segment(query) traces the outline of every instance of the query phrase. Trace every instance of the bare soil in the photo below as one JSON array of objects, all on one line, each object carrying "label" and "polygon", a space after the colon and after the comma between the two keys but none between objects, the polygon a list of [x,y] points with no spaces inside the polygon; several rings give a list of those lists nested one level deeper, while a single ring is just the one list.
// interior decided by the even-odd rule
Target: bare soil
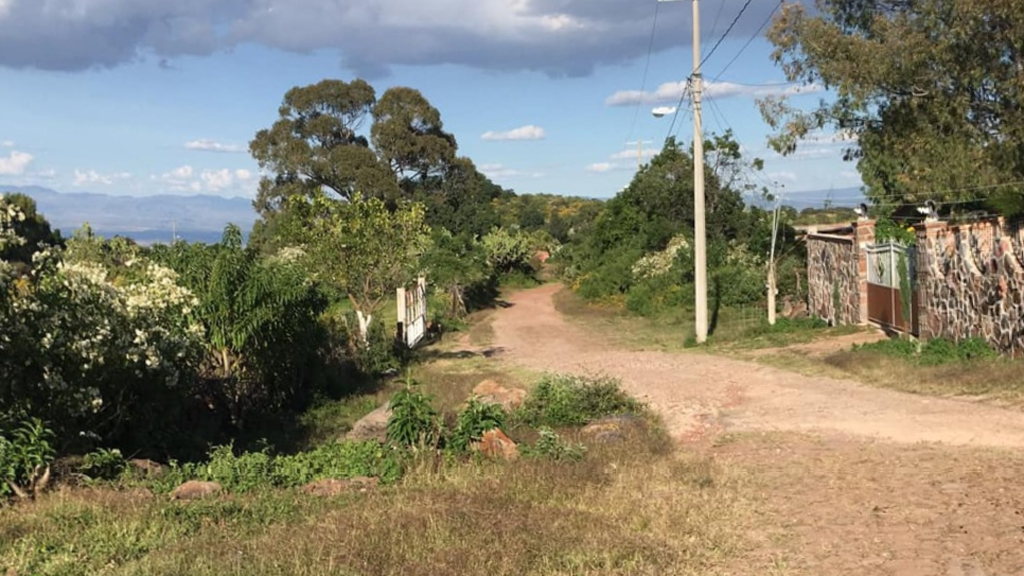
[{"label": "bare soil", "polygon": [[494,346],[502,360],[532,370],[614,376],[661,415],[672,437],[707,452],[726,465],[749,471],[763,501],[759,521],[748,527],[753,543],[744,560],[730,574],[888,574],[914,576],[1024,575],[1024,412],[962,400],[915,395],[866,386],[853,381],[796,374],[778,368],[699,352],[670,353],[621,350],[606,337],[565,321],[554,308],[552,297],[561,287],[549,285],[511,295],[508,306],[493,316]]}]

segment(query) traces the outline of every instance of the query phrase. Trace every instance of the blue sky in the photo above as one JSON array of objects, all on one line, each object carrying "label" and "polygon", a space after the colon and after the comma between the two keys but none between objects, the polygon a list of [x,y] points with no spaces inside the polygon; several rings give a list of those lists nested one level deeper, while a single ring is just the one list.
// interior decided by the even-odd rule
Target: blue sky
[{"label": "blue sky", "polygon": [[[446,129],[456,135],[460,150],[497,183],[516,191],[609,197],[628,183],[636,169],[636,139],[651,154],[669,133],[671,118],[653,118],[652,107],[675,104],[691,67],[691,1],[656,4],[647,0],[213,0],[0,0],[0,183],[128,195],[209,193],[227,196],[253,196],[260,174],[246,147],[257,130],[271,125],[285,90],[329,78],[368,78],[380,94],[395,84],[417,88],[440,110]],[[703,69],[707,79],[722,75],[705,106],[705,131],[733,130],[746,151],[767,161],[759,183],[778,182],[788,194],[819,197],[809,192],[860,186],[854,165],[841,161],[843,141],[822,133],[789,158],[780,158],[765,148],[766,127],[756,109],[755,96],[793,90],[769,59],[770,45],[759,37],[740,53],[776,6],[775,0],[753,0]],[[746,0],[702,0],[702,35],[706,52],[739,13]],[[680,113],[674,132],[687,142],[693,137],[690,117]],[[794,101],[812,103],[828,95],[812,88]],[[648,64],[652,27],[654,49]]]}]

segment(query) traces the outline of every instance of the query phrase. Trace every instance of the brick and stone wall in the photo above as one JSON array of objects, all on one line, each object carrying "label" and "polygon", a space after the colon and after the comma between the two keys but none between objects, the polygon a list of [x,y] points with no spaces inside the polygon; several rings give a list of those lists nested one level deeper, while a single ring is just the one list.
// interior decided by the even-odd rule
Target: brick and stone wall
[{"label": "brick and stone wall", "polygon": [[940,222],[924,224],[918,227],[918,295],[920,303],[921,339],[941,337],[956,340],[972,337],[982,337],[1003,353],[1019,356],[1024,354],[1024,230],[1019,226],[1011,226],[1000,220],[955,226]]},{"label": "brick and stone wall", "polygon": [[[861,285],[858,254],[858,247],[855,235],[844,236],[828,234],[809,234],[807,238],[808,274],[808,306],[810,315],[838,324],[861,324],[862,310]],[[835,308],[838,299],[838,310]]]}]

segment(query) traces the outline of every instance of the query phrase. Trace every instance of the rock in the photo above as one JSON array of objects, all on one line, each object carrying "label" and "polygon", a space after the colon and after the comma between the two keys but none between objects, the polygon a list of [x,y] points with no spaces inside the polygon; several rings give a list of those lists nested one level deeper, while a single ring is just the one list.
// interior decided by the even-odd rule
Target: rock
[{"label": "rock", "polygon": [[379,483],[379,479],[374,477],[356,477],[347,479],[324,479],[311,482],[299,489],[303,493],[315,496],[329,497],[333,497],[343,493],[352,492],[357,492],[364,493],[376,487]]},{"label": "rock", "polygon": [[198,499],[217,494],[222,490],[221,485],[216,482],[192,481],[188,481],[175,489],[171,494],[171,500],[189,500]]},{"label": "rock", "polygon": [[490,458],[500,458],[506,460],[514,460],[519,457],[519,453],[517,445],[504,432],[497,428],[484,432],[480,442],[473,442],[472,449]]},{"label": "rock", "polygon": [[127,461],[128,466],[133,470],[147,477],[160,476],[164,471],[164,466],[154,461],[146,459],[131,459]]},{"label": "rock", "polygon": [[501,385],[493,380],[488,379],[482,381],[474,388],[472,392],[475,398],[483,403],[492,404],[497,404],[507,411],[511,411],[522,405],[526,395],[526,391],[518,388],[508,388]]},{"label": "rock", "polygon": [[386,440],[387,423],[392,413],[386,404],[374,410],[356,422],[352,429],[345,435],[345,439],[357,441],[373,440],[377,440],[382,442]]},{"label": "rock", "polygon": [[581,429],[581,435],[599,443],[609,443],[621,441],[631,434],[644,429],[646,425],[645,421],[638,416],[631,414],[621,414],[603,417],[588,424]]}]

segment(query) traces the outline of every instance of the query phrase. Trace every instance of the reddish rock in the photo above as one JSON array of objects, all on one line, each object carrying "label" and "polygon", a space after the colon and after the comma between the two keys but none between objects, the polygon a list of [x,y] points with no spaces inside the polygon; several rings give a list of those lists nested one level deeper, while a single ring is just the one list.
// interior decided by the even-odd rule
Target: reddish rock
[{"label": "reddish rock", "polygon": [[377,440],[383,442],[386,438],[387,423],[391,415],[387,405],[384,405],[374,410],[356,422],[351,431],[346,434],[345,439],[354,441]]},{"label": "reddish rock", "polygon": [[643,429],[646,425],[643,419],[632,414],[622,414],[603,417],[588,424],[579,431],[583,437],[588,438],[600,443],[610,443],[623,440],[629,435]]},{"label": "reddish rock", "polygon": [[526,391],[518,388],[507,388],[498,383],[493,380],[488,379],[479,383],[472,391],[474,397],[481,402],[489,404],[497,404],[507,411],[511,411],[522,405],[526,395]]},{"label": "reddish rock", "polygon": [[372,477],[356,477],[347,479],[324,479],[311,482],[301,488],[301,492],[314,496],[333,497],[343,493],[354,492],[364,493],[375,487],[379,484],[379,479]]},{"label": "reddish rock", "polygon": [[480,441],[473,444],[473,449],[478,452],[490,458],[500,458],[506,460],[514,460],[518,458],[519,454],[518,448],[515,442],[510,439],[504,432],[497,428],[495,428],[484,433]]},{"label": "reddish rock", "polygon": [[131,459],[126,462],[130,468],[146,476],[160,476],[164,471],[164,466],[152,460],[144,459]]},{"label": "reddish rock", "polygon": [[218,494],[222,489],[221,485],[216,482],[192,481],[188,481],[176,488],[171,494],[171,500],[192,500]]}]

